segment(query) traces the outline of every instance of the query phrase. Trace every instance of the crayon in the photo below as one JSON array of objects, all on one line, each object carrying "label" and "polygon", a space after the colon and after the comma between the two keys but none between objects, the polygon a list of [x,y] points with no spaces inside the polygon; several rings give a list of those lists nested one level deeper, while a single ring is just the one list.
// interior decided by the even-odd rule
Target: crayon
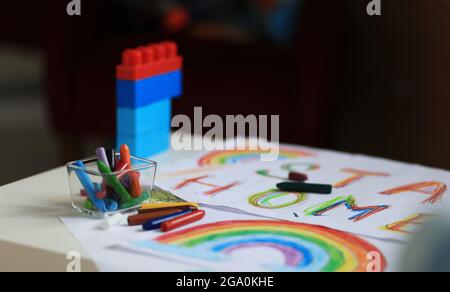
[{"label": "crayon", "polygon": [[170,215],[154,219],[143,224],[143,229],[147,231],[148,231],[161,228],[162,224],[171,220],[185,216],[193,212],[192,210],[184,210]]},{"label": "crayon", "polygon": [[136,171],[131,171],[129,174],[129,175],[131,179],[131,193],[132,197],[136,198],[140,196],[142,192],[140,182],[140,173]]},{"label": "crayon", "polygon": [[331,194],[332,192],[332,186],[330,185],[318,184],[312,184],[297,182],[285,182],[281,183],[279,183],[276,187],[282,191],[293,192],[311,193],[320,194]]},{"label": "crayon", "polygon": [[89,210],[94,210],[94,208],[95,208],[93,203],[92,202],[88,197],[84,202],[84,207]]},{"label": "crayon", "polygon": [[[126,169],[130,169],[132,165],[131,162],[131,158],[130,151],[128,145],[124,144],[120,146],[120,169],[116,171],[121,171]],[[139,180],[139,175],[135,172],[128,173],[130,174],[132,184],[131,187],[131,197],[136,198],[140,197],[142,192],[141,187]],[[121,177],[125,174],[121,174],[119,176]]]},{"label": "crayon", "polygon": [[161,230],[165,232],[173,230],[191,223],[201,220],[205,215],[205,211],[202,210],[198,210],[191,213],[172,219],[161,224]]},{"label": "crayon", "polygon": [[99,161],[102,161],[107,167],[111,169],[111,167],[108,161],[108,160],[105,149],[106,148],[100,147],[96,149],[96,155]]},{"label": "crayon", "polygon": [[85,167],[85,166],[82,161],[77,161],[73,164],[81,169],[75,169],[75,172],[81,184],[85,190],[87,194],[88,197],[95,208],[97,210],[102,212],[106,212],[106,208],[105,203],[103,200],[97,199],[96,195],[97,193],[95,188],[94,185],[89,177],[85,171],[84,173]]},{"label": "crayon", "polygon": [[127,209],[135,207],[137,207],[144,202],[149,200],[150,198],[150,196],[148,192],[143,192],[141,196],[136,198],[132,198],[132,199],[124,203],[123,202],[120,204],[120,208],[123,209]]},{"label": "crayon", "polygon": [[308,176],[306,174],[295,172],[290,172],[288,178],[291,182],[292,181],[304,182],[308,180]]},{"label": "crayon", "polygon": [[120,181],[126,189],[130,189],[132,184],[132,180],[129,174],[126,174],[120,177],[118,177]]},{"label": "crayon", "polygon": [[104,189],[103,184],[103,182],[101,183],[94,182],[93,184],[96,191],[97,192],[99,192]]},{"label": "crayon", "polygon": [[100,191],[96,193],[96,198],[99,199],[103,200],[107,198],[107,191],[105,190],[100,190]]},{"label": "crayon", "polygon": [[99,171],[103,174],[105,180],[108,186],[112,187],[115,191],[120,197],[121,201],[121,203],[125,203],[131,200],[132,198],[128,192],[115,175],[112,175],[112,173],[110,169],[106,164],[101,161],[98,161],[97,163]]},{"label": "crayon", "polygon": [[186,207],[191,207],[197,209],[200,207],[197,203],[187,202],[177,202],[175,203],[166,203],[150,204],[146,204],[142,205],[140,210],[139,211],[139,212],[144,213],[159,209],[175,208]]},{"label": "crayon", "polygon": [[137,171],[131,171],[123,173],[117,175],[117,176],[126,189],[129,190],[130,194],[133,198],[136,198],[140,196],[142,192],[141,186],[139,181],[140,177],[140,173]]},{"label": "crayon", "polygon": [[128,145],[124,144],[120,146],[120,161],[125,164],[125,163],[128,164],[128,167],[131,167],[131,160],[130,151]]},{"label": "crayon", "polygon": [[118,210],[118,203],[114,200],[110,199],[106,199],[105,201],[107,210],[110,212],[114,212]]},{"label": "crayon", "polygon": [[192,210],[194,211],[198,209],[197,207],[189,205],[185,205],[187,206],[170,207],[154,209],[142,209],[142,208],[138,210],[138,214],[147,214],[156,212],[160,211],[173,210],[171,209],[186,210]]},{"label": "crayon", "polygon": [[130,168],[129,167],[128,163],[120,161],[116,164],[116,166],[114,170],[116,172],[121,172],[117,174],[117,176],[119,179],[124,176],[127,172],[124,171]]},{"label": "crayon", "polygon": [[131,226],[141,225],[151,220],[165,216],[166,216],[179,212],[187,210],[191,210],[193,209],[174,208],[170,208],[172,209],[167,209],[155,210],[150,213],[143,213],[135,215],[129,216],[128,219],[128,225]]}]

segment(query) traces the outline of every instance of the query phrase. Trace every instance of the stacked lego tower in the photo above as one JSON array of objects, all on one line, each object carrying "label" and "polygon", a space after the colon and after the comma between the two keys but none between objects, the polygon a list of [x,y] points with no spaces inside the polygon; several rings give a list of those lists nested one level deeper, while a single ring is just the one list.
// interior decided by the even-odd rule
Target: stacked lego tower
[{"label": "stacked lego tower", "polygon": [[164,42],[127,50],[123,52],[122,63],[117,68],[117,146],[127,144],[134,155],[140,157],[148,157],[168,149],[170,138],[171,110],[171,99],[180,96],[182,92],[182,58],[178,53],[177,45],[172,42]]}]

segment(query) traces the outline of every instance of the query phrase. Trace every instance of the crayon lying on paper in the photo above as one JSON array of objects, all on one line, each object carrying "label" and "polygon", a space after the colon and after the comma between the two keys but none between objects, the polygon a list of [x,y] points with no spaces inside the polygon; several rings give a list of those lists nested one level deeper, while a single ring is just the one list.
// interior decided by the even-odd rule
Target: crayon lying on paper
[{"label": "crayon lying on paper", "polygon": [[150,209],[140,209],[138,210],[138,214],[145,214],[154,213],[160,211],[169,211],[174,209],[183,210],[192,210],[194,211],[198,209],[198,207],[197,206],[189,205],[179,205],[181,206],[173,207],[169,207]]},{"label": "crayon lying on paper", "polygon": [[190,213],[165,222],[161,224],[161,230],[165,232],[173,230],[191,223],[201,220],[205,216],[206,212],[202,210],[198,210]]},{"label": "crayon lying on paper", "polygon": [[172,203],[168,203],[148,204],[143,204],[140,210],[139,209],[139,213],[145,213],[150,212],[154,210],[160,209],[177,208],[191,208],[198,209],[199,207],[200,206],[196,203],[188,202],[176,202]]},{"label": "crayon lying on paper", "polygon": [[128,225],[131,226],[141,225],[149,221],[154,220],[158,218],[170,215],[172,215],[179,212],[189,210],[193,210],[190,208],[170,208],[166,209],[162,209],[154,210],[151,212],[134,215],[128,217]]},{"label": "crayon lying on paper", "polygon": [[161,217],[147,222],[143,225],[143,229],[147,231],[158,229],[160,228],[162,224],[168,221],[178,218],[182,217],[181,216],[189,214],[193,212],[192,210],[184,210],[170,215]]},{"label": "crayon lying on paper", "polygon": [[332,185],[318,184],[313,184],[297,182],[284,182],[276,185],[276,187],[282,191],[293,192],[311,193],[318,194],[331,194],[332,192]]}]

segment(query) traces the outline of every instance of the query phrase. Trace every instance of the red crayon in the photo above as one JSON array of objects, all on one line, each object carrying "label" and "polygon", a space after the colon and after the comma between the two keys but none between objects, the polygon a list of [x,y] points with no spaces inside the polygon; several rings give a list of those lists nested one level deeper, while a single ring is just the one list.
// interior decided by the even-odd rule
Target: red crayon
[{"label": "red crayon", "polygon": [[193,212],[186,215],[182,216],[176,218],[165,222],[161,224],[161,230],[165,232],[173,230],[191,223],[201,220],[205,215],[205,211],[201,210],[198,210]]},{"label": "red crayon", "polygon": [[289,175],[289,180],[294,181],[304,182],[308,180],[308,176],[306,174],[295,172],[290,172]]},{"label": "red crayon", "polygon": [[133,171],[129,173],[130,176],[132,181],[131,194],[133,198],[140,197],[142,193],[140,182],[140,173],[135,171]]},{"label": "red crayon", "polygon": [[127,172],[125,170],[129,169],[129,164],[125,162],[121,161],[119,161],[116,165],[115,172],[120,172],[117,174],[117,178],[119,179],[123,179],[122,178]]}]

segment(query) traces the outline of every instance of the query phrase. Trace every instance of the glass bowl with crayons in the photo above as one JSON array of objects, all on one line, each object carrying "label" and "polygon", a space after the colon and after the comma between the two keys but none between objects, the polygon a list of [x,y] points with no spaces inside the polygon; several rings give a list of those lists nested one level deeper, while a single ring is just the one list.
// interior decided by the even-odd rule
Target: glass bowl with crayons
[{"label": "glass bowl with crayons", "polygon": [[153,187],[157,166],[157,162],[131,156],[127,145],[122,145],[119,154],[112,150],[106,150],[102,148],[97,149],[95,157],[88,159],[68,163],[67,166],[72,205],[75,211],[82,214],[97,218],[102,218],[120,212],[122,213],[135,211],[143,204],[149,202]]}]

